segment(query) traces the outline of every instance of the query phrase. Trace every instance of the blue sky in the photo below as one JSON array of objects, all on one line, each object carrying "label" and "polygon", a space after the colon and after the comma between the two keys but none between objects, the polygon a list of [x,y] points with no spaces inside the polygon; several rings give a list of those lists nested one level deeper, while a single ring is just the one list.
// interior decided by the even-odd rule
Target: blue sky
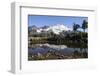
[{"label": "blue sky", "polygon": [[88,18],[86,17],[70,16],[52,16],[38,15],[28,15],[28,26],[36,25],[37,27],[41,27],[45,25],[50,26],[50,25],[63,24],[69,27],[72,27],[73,25],[73,23],[79,24],[81,27],[83,20],[87,20],[88,22]]}]

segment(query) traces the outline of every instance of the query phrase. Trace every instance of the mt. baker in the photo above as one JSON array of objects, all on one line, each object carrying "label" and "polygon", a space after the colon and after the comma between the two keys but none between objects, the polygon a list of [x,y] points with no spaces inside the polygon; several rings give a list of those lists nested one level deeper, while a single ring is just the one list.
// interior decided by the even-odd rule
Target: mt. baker
[{"label": "mt. baker", "polygon": [[59,34],[60,32],[67,31],[72,31],[72,29],[67,27],[68,26],[66,26],[62,24],[56,24],[58,25],[48,26],[42,27],[37,29],[37,32],[40,33],[43,31],[48,32],[46,31],[51,31],[55,33],[55,34]]}]

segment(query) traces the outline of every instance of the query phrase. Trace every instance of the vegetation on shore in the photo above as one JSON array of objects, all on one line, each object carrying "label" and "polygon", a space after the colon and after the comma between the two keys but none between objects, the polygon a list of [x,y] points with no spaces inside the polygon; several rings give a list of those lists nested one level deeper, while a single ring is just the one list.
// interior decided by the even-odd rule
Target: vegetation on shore
[{"label": "vegetation on shore", "polygon": [[40,54],[36,55],[35,53],[34,55],[30,54],[28,56],[28,60],[44,60],[51,59],[49,60],[60,59],[75,59],[84,58],[88,58],[88,55],[86,51],[82,52],[80,52],[76,50],[71,54],[69,55],[64,55],[59,52],[55,51],[57,52],[49,51],[44,55]]}]

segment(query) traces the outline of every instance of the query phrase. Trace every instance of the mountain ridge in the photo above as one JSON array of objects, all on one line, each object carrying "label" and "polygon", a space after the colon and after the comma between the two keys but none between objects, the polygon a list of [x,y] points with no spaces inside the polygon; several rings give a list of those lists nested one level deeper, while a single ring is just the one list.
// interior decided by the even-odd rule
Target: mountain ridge
[{"label": "mountain ridge", "polygon": [[[32,27],[31,25],[32,29],[35,29],[38,33],[40,33],[44,31],[45,32],[51,31],[56,34],[60,34],[60,32],[67,31],[72,31],[72,29],[67,27],[66,25],[61,24],[58,24],[50,26],[45,26],[38,28],[39,27],[36,28],[36,26]],[[35,27],[35,28],[34,28],[34,27]]]}]

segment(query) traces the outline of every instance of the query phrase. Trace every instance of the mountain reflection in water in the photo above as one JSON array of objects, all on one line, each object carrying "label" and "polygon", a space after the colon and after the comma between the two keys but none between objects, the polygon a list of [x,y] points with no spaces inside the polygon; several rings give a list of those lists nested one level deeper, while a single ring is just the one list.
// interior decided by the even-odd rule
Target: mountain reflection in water
[{"label": "mountain reflection in water", "polygon": [[[80,51],[80,49],[81,48],[69,48],[65,45],[56,45],[45,43],[47,44],[36,44],[31,46],[33,47],[29,47],[28,50],[29,53],[34,54],[40,53],[43,54],[47,53],[49,51],[60,51],[61,54],[68,55],[74,52],[75,50]],[[87,51],[87,49],[81,49],[83,51]]]}]

